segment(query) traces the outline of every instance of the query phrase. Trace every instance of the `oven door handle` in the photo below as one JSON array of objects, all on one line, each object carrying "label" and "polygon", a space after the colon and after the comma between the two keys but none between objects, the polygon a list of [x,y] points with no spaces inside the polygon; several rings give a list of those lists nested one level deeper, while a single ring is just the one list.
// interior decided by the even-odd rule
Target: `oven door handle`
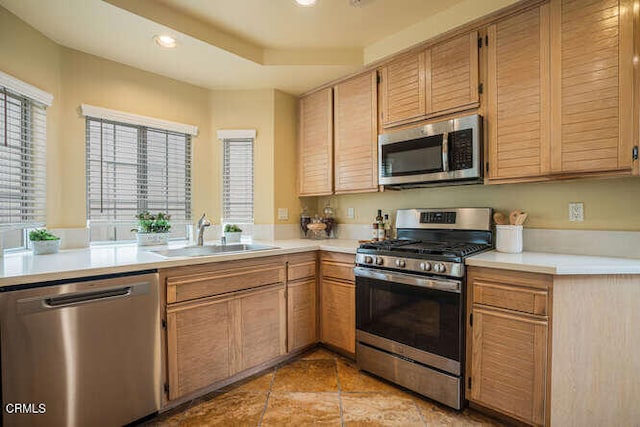
[{"label": "oven door handle", "polygon": [[419,276],[374,269],[363,267],[354,267],[354,276],[384,281],[399,283],[407,285],[455,293],[461,293],[461,282],[453,280],[435,279]]}]

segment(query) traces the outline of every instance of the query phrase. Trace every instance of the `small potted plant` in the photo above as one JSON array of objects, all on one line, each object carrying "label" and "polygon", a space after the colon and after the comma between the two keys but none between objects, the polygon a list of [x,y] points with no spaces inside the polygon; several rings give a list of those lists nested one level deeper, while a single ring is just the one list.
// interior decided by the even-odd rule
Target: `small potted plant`
[{"label": "small potted plant", "polygon": [[60,242],[60,238],[52,234],[45,229],[36,229],[29,232],[29,238],[32,244],[33,250],[34,255],[40,255],[57,253],[59,250]]},{"label": "small potted plant", "polygon": [[234,224],[226,224],[224,229],[224,233],[225,239],[227,243],[238,243],[241,241],[242,229],[238,225]]},{"label": "small potted plant", "polygon": [[167,244],[171,227],[170,220],[170,215],[162,213],[154,214],[150,214],[147,210],[136,215],[138,222],[137,228],[130,230],[136,233],[137,244],[140,246],[157,245]]}]

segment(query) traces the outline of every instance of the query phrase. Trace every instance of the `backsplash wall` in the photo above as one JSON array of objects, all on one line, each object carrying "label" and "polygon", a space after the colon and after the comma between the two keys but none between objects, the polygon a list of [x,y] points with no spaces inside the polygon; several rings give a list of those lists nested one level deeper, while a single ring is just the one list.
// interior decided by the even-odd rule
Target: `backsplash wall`
[{"label": "backsplash wall", "polygon": [[[626,178],[589,179],[571,181],[492,185],[475,185],[416,189],[397,191],[388,190],[381,193],[355,194],[312,198],[301,198],[301,203],[308,206],[312,212],[321,212],[328,200],[335,209],[338,223],[353,224],[370,224],[374,219],[378,208],[394,217],[395,209],[419,207],[423,208],[466,207],[488,207],[507,212],[518,208],[530,214],[525,227],[532,228],[640,231],[640,178],[628,177]],[[570,222],[568,218],[568,206],[570,202],[584,202],[584,222]],[[347,218],[347,210],[355,207],[355,218],[351,219]]]}]

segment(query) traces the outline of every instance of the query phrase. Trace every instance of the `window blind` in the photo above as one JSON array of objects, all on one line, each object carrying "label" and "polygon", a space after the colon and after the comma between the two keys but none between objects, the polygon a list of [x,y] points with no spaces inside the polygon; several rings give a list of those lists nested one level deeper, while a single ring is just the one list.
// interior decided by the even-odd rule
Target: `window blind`
[{"label": "window blind", "polygon": [[46,105],[11,90],[0,84],[0,227],[14,229],[40,226],[44,224],[46,199]]},{"label": "window blind", "polygon": [[222,193],[223,197],[223,222],[230,223],[253,224],[254,174],[253,143],[252,138],[223,139],[223,189]]},{"label": "window blind", "polygon": [[[92,240],[121,240],[134,238],[129,229],[135,224],[135,214],[146,210],[152,213],[161,212],[170,214],[172,225],[185,224],[191,220],[191,135],[102,119],[87,117],[86,122],[87,212]],[[115,226],[114,230],[105,230],[104,226]],[[176,232],[179,228],[173,227],[171,232]]]}]

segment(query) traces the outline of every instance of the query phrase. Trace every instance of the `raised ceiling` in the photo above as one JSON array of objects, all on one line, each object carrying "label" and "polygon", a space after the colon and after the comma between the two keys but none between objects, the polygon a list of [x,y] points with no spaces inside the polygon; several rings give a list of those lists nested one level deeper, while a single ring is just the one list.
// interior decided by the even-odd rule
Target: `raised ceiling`
[{"label": "raised ceiling", "polygon": [[[326,82],[357,71],[364,63],[364,53],[367,47],[396,39],[406,29],[418,30],[418,41],[425,23],[437,21],[439,16],[460,15],[457,10],[467,9],[478,0],[361,0],[361,7],[352,7],[349,0],[319,0],[314,7],[299,7],[291,0],[0,0],[2,6],[61,45],[176,79],[212,89],[244,89],[275,88],[294,94],[299,94]],[[177,38],[179,47],[171,50],[158,48],[153,41],[153,35],[170,33]],[[482,0],[493,8],[515,0]]]},{"label": "raised ceiling", "polygon": [[462,0],[363,0],[359,2],[360,6],[354,7],[349,0],[320,0],[312,7],[298,7],[294,0],[155,0],[177,11],[194,17],[253,44],[267,48],[282,49],[335,48],[354,48],[361,49],[370,44],[393,34],[452,5]]}]

